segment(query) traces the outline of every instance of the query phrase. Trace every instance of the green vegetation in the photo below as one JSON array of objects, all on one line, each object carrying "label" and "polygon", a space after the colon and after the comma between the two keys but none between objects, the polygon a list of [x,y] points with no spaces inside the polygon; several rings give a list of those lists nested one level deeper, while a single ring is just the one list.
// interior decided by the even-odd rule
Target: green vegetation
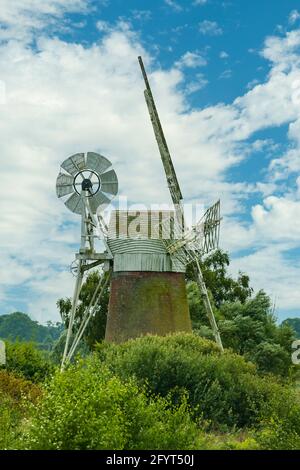
[{"label": "green vegetation", "polygon": [[285,320],[284,320],[282,324],[283,325],[287,325],[291,327],[294,330],[296,338],[299,339],[300,339],[300,318],[289,318]]},{"label": "green vegetation", "polygon": [[42,393],[40,387],[30,381],[24,379],[16,376],[4,370],[0,370],[0,449],[9,449],[18,448],[23,435],[21,423],[30,416],[29,407],[38,400]]},{"label": "green vegetation", "polygon": [[49,376],[54,369],[54,367],[44,353],[35,347],[33,343],[18,342],[14,343],[6,342],[6,370],[19,377],[22,377],[35,383],[42,382],[45,378]]},{"label": "green vegetation", "polygon": [[[230,263],[229,255],[221,250],[216,250],[209,255],[200,263],[205,283],[212,296],[215,305],[218,309],[224,302],[234,302],[238,301],[243,303],[252,296],[253,290],[250,286],[250,278],[245,274],[240,272],[236,280],[231,277],[227,272],[227,269]],[[188,267],[186,275],[187,281],[193,281],[194,277],[194,266],[192,262]]]},{"label": "green vegetation", "polygon": [[18,341],[29,342],[33,342],[37,344],[39,348],[43,349],[50,350],[55,342],[60,336],[62,329],[62,325],[59,323],[54,324],[50,322],[47,323],[47,326],[41,325],[38,322],[31,320],[27,314],[19,312],[16,312],[4,315],[0,315],[0,338],[4,340],[8,340],[11,342]]},{"label": "green vegetation", "polygon": [[[178,403],[182,394],[188,393],[188,401],[194,417],[203,418],[214,429],[248,428],[259,425],[261,418],[277,408],[289,406],[284,386],[280,385],[277,379],[271,376],[261,377],[257,374],[256,367],[241,356],[228,351],[221,355],[215,343],[193,335],[185,334],[176,334],[164,338],[151,336],[129,341],[121,345],[116,345],[103,343],[97,347],[97,352],[101,360],[114,373],[123,379],[134,376],[141,386],[146,386],[150,393],[161,396],[170,398],[174,404]],[[272,401],[272,411],[267,407]],[[293,404],[294,397],[292,393],[290,400]]]},{"label": "green vegetation", "polygon": [[200,436],[184,402],[176,407],[170,407],[168,400],[155,397],[148,397],[143,389],[139,388],[135,382],[129,378],[125,381],[121,381],[118,377],[113,375],[97,361],[89,359],[83,364],[73,366],[63,374],[57,373],[52,381],[46,388],[46,397],[35,410],[30,424],[24,434],[23,447],[31,449],[161,449],[193,448]]},{"label": "green vegetation", "polygon": [[[217,249],[201,263],[204,278],[210,294],[211,300],[220,329],[224,346],[244,356],[256,364],[260,372],[268,372],[287,377],[291,374],[291,346],[294,336],[294,330],[285,322],[278,327],[271,305],[269,297],[262,291],[252,298],[253,291],[251,287],[249,277],[241,272],[236,280],[231,277],[227,271],[230,262],[228,254]],[[213,340],[213,334],[196,284],[193,280],[193,265],[191,264],[187,271],[187,288],[189,305],[193,328],[199,335]],[[101,303],[91,321],[84,335],[84,340],[89,350],[93,350],[96,343],[104,339],[107,309],[109,296],[109,288],[107,288]],[[87,278],[80,295],[80,300],[76,316],[74,331],[78,328],[84,310],[88,304],[99,280],[98,272],[92,272]],[[58,300],[57,304],[65,325],[68,325],[69,315],[71,308],[71,299],[67,298]],[[60,353],[62,348],[56,348]],[[60,355],[56,353],[56,358]]]},{"label": "green vegetation", "polygon": [[[64,343],[64,331],[58,339],[59,325],[42,327],[34,322],[33,332],[45,328],[53,333],[50,355],[43,345],[50,344],[50,340],[44,341],[41,336],[26,333],[26,339],[34,339],[35,343],[16,341],[23,338],[18,327],[18,321],[31,325],[31,321],[25,314],[12,314],[15,331],[9,335],[9,318],[2,322],[2,336],[11,339],[7,344],[7,365],[0,369],[0,444],[1,449],[241,449],[300,449],[300,392],[295,385],[299,376],[299,367],[291,365],[291,344],[299,332],[299,319],[289,319],[278,326],[268,297],[262,290],[254,296],[247,276],[241,272],[236,280],[227,273],[229,261],[228,255],[219,251],[206,258],[202,265],[204,275],[225,346],[225,353],[221,354],[215,342],[196,286],[192,278],[192,265],[188,269],[187,280],[188,295],[194,334],[179,333],[165,337],[145,336],[119,345],[103,343],[109,290],[94,316],[73,364],[62,373],[57,370]],[[98,273],[89,275],[82,290],[75,325],[75,330],[98,281]],[[64,324],[68,324],[70,299],[59,299],[58,305]]]},{"label": "green vegetation", "polygon": [[[292,372],[291,355],[291,344],[296,334],[293,329],[287,321],[278,326],[271,304],[270,299],[262,290],[253,297],[251,288],[249,284],[249,277],[244,274],[240,273],[237,280],[232,279],[228,274],[226,269],[229,264],[229,259],[227,254],[217,250],[202,263],[203,274],[211,296],[211,300],[218,323],[224,346],[244,356],[257,365],[260,372],[270,372],[277,375],[288,377]],[[199,295],[197,285],[189,279],[187,289],[193,328],[200,335],[212,339],[213,337],[202,301]],[[189,268],[188,279],[192,278]]]},{"label": "green vegetation", "polygon": [[221,355],[215,343],[193,334],[176,334],[165,337],[149,336],[129,341],[121,345],[99,343],[95,352],[87,358],[79,360],[61,374],[57,369],[53,375],[50,371],[43,383],[35,384],[6,370],[0,371],[0,423],[5,432],[0,441],[0,447],[10,449],[220,449],[298,449],[300,445],[300,401],[293,384],[271,375],[263,376],[257,373],[256,366],[235,353],[228,351]]}]

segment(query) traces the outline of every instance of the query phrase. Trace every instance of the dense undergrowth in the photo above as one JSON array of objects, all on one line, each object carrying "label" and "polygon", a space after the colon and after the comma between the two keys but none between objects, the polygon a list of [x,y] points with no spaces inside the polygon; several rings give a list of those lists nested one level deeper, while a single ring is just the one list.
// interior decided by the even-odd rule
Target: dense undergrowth
[{"label": "dense undergrowth", "polygon": [[[17,345],[8,349],[8,368],[0,371],[0,448],[9,449],[300,449],[300,406],[299,395],[292,380],[268,374],[258,373],[256,366],[241,356],[228,350],[222,355],[213,342],[193,334],[176,334],[165,337],[148,336],[119,345],[100,343],[93,354],[84,359],[80,359],[61,374],[33,345],[26,345],[26,355],[17,350],[25,346]],[[28,357],[30,364],[28,368],[24,357]]]}]

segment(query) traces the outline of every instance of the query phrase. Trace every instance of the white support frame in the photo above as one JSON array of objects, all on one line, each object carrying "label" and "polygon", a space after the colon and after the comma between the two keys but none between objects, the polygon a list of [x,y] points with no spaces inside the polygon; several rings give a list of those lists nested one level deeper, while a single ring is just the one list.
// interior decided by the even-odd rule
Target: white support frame
[{"label": "white support frame", "polygon": [[[82,195],[84,203],[81,218],[81,244],[79,253],[75,254],[78,261],[78,268],[74,290],[65,345],[61,365],[61,371],[63,371],[66,365],[70,362],[87,327],[89,322],[92,317],[101,298],[105,288],[110,278],[110,269],[105,280],[105,271],[101,276],[97,287],[87,308],[84,313],[83,318],[79,327],[71,344],[70,344],[79,297],[81,291],[84,273],[102,262],[113,259],[105,238],[106,234],[105,232],[103,241],[108,253],[95,253],[94,248],[94,227],[102,232],[105,227],[103,219],[98,216],[98,219],[94,216],[90,207],[88,191],[84,191]],[[88,265],[89,260],[95,261]]]}]

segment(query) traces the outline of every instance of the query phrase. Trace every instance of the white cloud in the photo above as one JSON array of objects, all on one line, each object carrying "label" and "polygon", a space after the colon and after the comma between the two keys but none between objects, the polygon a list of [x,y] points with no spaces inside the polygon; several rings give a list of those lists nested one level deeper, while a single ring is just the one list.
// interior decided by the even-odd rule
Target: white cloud
[{"label": "white cloud", "polygon": [[174,0],[164,0],[165,4],[167,5],[176,12],[180,12],[184,9],[183,8],[179,3]]},{"label": "white cloud", "polygon": [[97,29],[101,32],[106,32],[104,33],[111,31],[113,29],[110,24],[106,21],[102,20],[98,20],[96,24]]},{"label": "white cloud", "polygon": [[186,67],[191,68],[195,68],[207,65],[207,61],[202,55],[197,52],[192,52],[188,51],[178,60],[180,61],[175,62],[175,66],[179,68],[183,68]]},{"label": "white cloud", "polygon": [[86,12],[91,0],[12,0],[1,0],[0,17],[0,39],[17,39],[28,40],[31,38],[34,31],[40,31],[47,26],[55,25],[59,27],[59,23],[55,23],[56,18],[62,19],[65,13],[70,12]]},{"label": "white cloud", "polygon": [[229,55],[226,51],[221,51],[219,55],[220,58],[222,59],[226,59],[230,56]]},{"label": "white cloud", "polygon": [[208,83],[208,81],[203,74],[199,73],[200,74],[196,74],[196,80],[194,80],[188,83],[185,89],[185,91],[187,94],[191,94],[196,92],[204,88]]},{"label": "white cloud", "polygon": [[299,66],[300,56],[299,57],[300,35],[300,30],[294,30],[287,33],[285,37],[273,36],[268,37],[265,42],[265,46],[261,52],[261,55],[265,58],[273,62],[273,73],[289,71],[291,68],[295,68]]},{"label": "white cloud", "polygon": [[220,74],[219,79],[227,79],[231,78],[232,74],[232,70],[231,69],[227,69],[225,70]]},{"label": "white cloud", "polygon": [[[286,179],[291,173],[299,173],[300,169],[300,150],[299,146],[294,148],[290,148],[288,151],[278,158],[274,158],[270,163],[269,167],[270,175],[273,181],[278,181]],[[299,127],[300,123],[297,122],[297,127]]]},{"label": "white cloud", "polygon": [[151,10],[138,10],[136,9],[132,11],[132,15],[134,19],[141,21],[147,21],[151,19],[152,18],[152,14]]},{"label": "white cloud", "polygon": [[[295,83],[300,77],[300,64],[296,49],[299,39],[296,33],[282,38],[268,38],[262,54],[272,65],[265,83],[255,85],[251,90],[228,105],[220,104],[202,109],[191,109],[186,99],[188,88],[181,70],[175,67],[168,70],[158,69],[141,46],[138,36],[132,32],[128,23],[122,22],[117,26],[99,25],[104,33],[96,44],[85,46],[43,36],[39,38],[36,49],[16,40],[0,44],[0,77],[6,85],[6,104],[0,105],[4,119],[0,122],[1,160],[2,166],[0,187],[1,215],[0,245],[6,254],[1,260],[7,268],[1,279],[5,288],[21,285],[28,289],[27,309],[40,319],[57,318],[55,302],[59,296],[71,295],[72,281],[67,270],[79,241],[79,220],[56,199],[54,188],[59,166],[63,159],[75,152],[91,150],[100,151],[112,161],[119,177],[120,192],[136,202],[169,202],[169,197],[159,156],[143,96],[144,87],[137,61],[139,53],[143,56],[183,193],[188,200],[199,200],[209,204],[221,196],[224,221],[222,246],[229,247],[232,252],[251,247],[256,253],[234,261],[233,268],[248,269],[254,286],[267,288],[277,286],[270,268],[262,264],[255,269],[255,261],[266,260],[266,254],[277,249],[275,268],[287,269],[285,251],[294,247],[299,239],[298,222],[299,201],[290,189],[280,196],[276,195],[276,181],[272,181],[271,175],[280,159],[280,172],[290,173],[297,163],[298,147],[297,130],[300,120],[300,108],[295,95]],[[249,152],[264,149],[263,142],[246,143],[255,131],[283,124],[289,124],[289,138],[293,140],[295,152],[289,151],[270,162],[270,181],[261,181],[258,174],[256,183],[230,182],[228,171],[246,158],[252,158]],[[262,195],[263,199],[253,207],[251,221],[241,224],[240,215],[254,192]],[[289,301],[291,275],[280,287],[280,305],[288,308],[298,300]],[[200,73],[195,81],[198,85],[206,79]]]},{"label": "white cloud", "polygon": [[199,23],[199,31],[204,35],[215,36],[222,35],[223,33],[223,31],[221,27],[219,27],[218,23],[214,21],[205,20]]},{"label": "white cloud", "polygon": [[298,10],[295,9],[291,11],[289,15],[289,22],[290,24],[294,24],[300,17],[300,12],[299,14]]},{"label": "white cloud", "polygon": [[[275,303],[280,315],[280,310],[299,310],[300,300],[299,280],[300,274],[300,265],[299,260],[295,259],[292,260],[285,257],[285,246],[271,245],[254,252],[254,253],[232,260],[230,269],[235,276],[239,270],[247,273],[250,277],[252,284],[256,291],[265,285],[265,289]],[[283,316],[279,319],[283,320]],[[266,285],[266,278],[268,281]]]},{"label": "white cloud", "polygon": [[256,205],[252,208],[252,216],[257,234],[260,240],[266,242],[271,242],[275,240],[278,242],[282,242],[286,241],[291,242],[298,242],[300,238],[300,201],[291,199],[287,196],[283,197],[270,196],[263,200],[263,205],[260,204]]},{"label": "white cloud", "polygon": [[259,84],[259,80],[258,79],[254,79],[247,83],[247,86],[246,86],[248,90],[252,89],[253,88],[257,85]]}]

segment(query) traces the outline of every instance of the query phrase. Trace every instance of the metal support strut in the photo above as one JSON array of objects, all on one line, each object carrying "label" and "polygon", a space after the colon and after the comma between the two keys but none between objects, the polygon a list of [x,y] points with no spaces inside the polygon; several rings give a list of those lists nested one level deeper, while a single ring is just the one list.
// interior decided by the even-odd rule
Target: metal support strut
[{"label": "metal support strut", "polygon": [[196,281],[203,301],[209,321],[215,338],[216,343],[218,344],[222,352],[224,351],[221,339],[220,334],[215,318],[212,308],[207,289],[204,281],[202,271],[198,259],[194,258],[197,266]]}]

